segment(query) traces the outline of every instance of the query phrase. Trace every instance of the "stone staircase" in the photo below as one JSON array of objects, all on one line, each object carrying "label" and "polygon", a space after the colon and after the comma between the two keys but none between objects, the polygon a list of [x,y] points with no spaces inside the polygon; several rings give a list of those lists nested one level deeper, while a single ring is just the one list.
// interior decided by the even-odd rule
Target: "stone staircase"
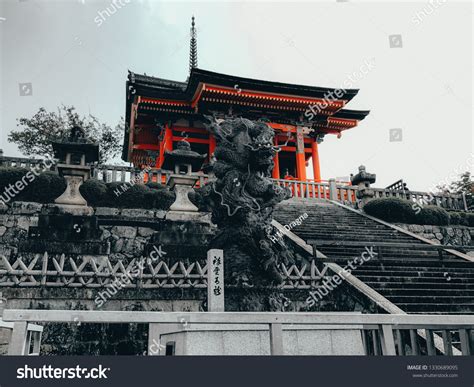
[{"label": "stone staircase", "polygon": [[[385,242],[416,245],[417,248],[381,247],[379,251],[382,257],[376,257],[357,266],[351,273],[407,313],[474,314],[474,262],[470,262],[448,252],[444,252],[441,260],[437,251],[423,246],[429,246],[418,239],[327,201],[310,201],[293,199],[277,206],[274,214],[275,220],[284,225],[289,224],[306,212],[308,216],[302,223],[290,230],[305,241],[312,240],[328,241],[328,245],[321,244],[317,249],[343,267],[350,261],[363,253],[364,247],[346,245],[353,241],[369,246],[374,243]],[[337,241],[337,245],[330,244]]]}]

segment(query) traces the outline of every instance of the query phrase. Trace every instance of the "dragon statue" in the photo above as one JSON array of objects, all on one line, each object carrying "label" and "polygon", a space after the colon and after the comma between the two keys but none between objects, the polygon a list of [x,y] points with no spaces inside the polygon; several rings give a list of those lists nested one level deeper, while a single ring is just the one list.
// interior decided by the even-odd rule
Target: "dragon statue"
[{"label": "dragon statue", "polygon": [[214,118],[207,117],[209,131],[217,138],[212,169],[216,179],[202,188],[201,193],[203,201],[212,212],[212,222],[218,226],[218,233],[212,244],[214,248],[222,248],[229,259],[225,261],[231,266],[225,270],[236,278],[236,282],[241,284],[261,282],[266,280],[272,283],[279,283],[282,279],[279,267],[280,263],[290,264],[295,262],[295,254],[289,249],[284,240],[271,224],[273,210],[276,204],[291,197],[290,190],[274,184],[270,178],[275,154],[279,151],[279,147],[274,145],[274,130],[262,121],[252,121],[242,118],[218,121]]}]

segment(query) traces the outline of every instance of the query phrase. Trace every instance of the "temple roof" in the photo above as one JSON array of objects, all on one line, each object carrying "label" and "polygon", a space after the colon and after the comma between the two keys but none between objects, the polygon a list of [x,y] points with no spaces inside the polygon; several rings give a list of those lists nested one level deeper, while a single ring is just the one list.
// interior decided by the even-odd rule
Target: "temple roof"
[{"label": "temple roof", "polygon": [[324,98],[327,93],[339,90],[344,92],[338,99],[349,101],[358,94],[359,89],[340,89],[283,83],[279,82],[267,81],[222,74],[196,68],[192,68],[188,82],[180,82],[128,72],[129,85],[133,85],[139,94],[145,92],[147,96],[161,98],[172,98],[178,100],[188,100],[194,96],[200,83],[202,83],[225,86],[232,88],[236,86],[241,89],[256,90],[260,91],[291,96],[297,96],[313,98]]},{"label": "temple roof", "polygon": [[[165,117],[191,117],[204,114],[229,114],[233,111],[238,115],[251,119],[265,118],[278,124],[284,124],[308,126],[322,133],[339,134],[343,131],[354,127],[369,114],[369,111],[349,110],[344,108],[358,93],[359,89],[339,89],[268,81],[223,74],[191,67],[189,78],[184,82],[176,81],[129,72],[127,84],[126,122],[130,122],[132,104],[135,104],[136,116],[155,114]],[[124,133],[124,160],[128,146],[129,135]]]}]

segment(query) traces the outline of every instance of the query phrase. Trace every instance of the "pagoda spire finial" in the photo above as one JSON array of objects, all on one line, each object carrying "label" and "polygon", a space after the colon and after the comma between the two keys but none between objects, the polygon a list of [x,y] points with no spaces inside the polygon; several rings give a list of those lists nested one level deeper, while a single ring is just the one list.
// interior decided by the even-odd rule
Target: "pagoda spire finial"
[{"label": "pagoda spire finial", "polygon": [[190,52],[189,65],[189,69],[190,73],[193,68],[197,68],[198,64],[197,57],[197,35],[195,25],[195,18],[196,17],[192,16],[192,23],[190,31],[191,40],[190,41]]}]

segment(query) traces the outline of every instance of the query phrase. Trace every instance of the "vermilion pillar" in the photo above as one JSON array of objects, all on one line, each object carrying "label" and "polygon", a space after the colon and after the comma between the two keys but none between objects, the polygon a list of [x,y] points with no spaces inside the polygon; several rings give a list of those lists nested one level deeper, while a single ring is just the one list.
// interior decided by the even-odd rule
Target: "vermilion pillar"
[{"label": "vermilion pillar", "polygon": [[[272,173],[272,178],[276,179],[280,179],[279,157],[279,153],[277,152],[274,158],[274,167]],[[275,134],[274,141],[274,145],[277,146],[278,144],[277,134],[276,136]]]},{"label": "vermilion pillar", "polygon": [[215,137],[211,134],[209,134],[209,161],[211,158],[213,153],[214,153],[216,146],[216,142]]},{"label": "vermilion pillar", "polygon": [[173,138],[172,130],[166,123],[165,128],[165,132],[163,138],[163,139],[160,144],[160,160],[159,162],[160,168],[164,161],[164,154],[166,150],[171,151],[173,150]]},{"label": "vermilion pillar", "polygon": [[319,158],[318,144],[317,144],[316,140],[313,139],[312,144],[312,156],[313,170],[314,180],[318,182],[321,181],[320,165]]},{"label": "vermilion pillar", "polygon": [[296,162],[297,176],[298,180],[302,181],[306,180],[306,165],[304,147],[304,138],[303,131],[301,127],[297,127],[297,131],[296,152]]}]

